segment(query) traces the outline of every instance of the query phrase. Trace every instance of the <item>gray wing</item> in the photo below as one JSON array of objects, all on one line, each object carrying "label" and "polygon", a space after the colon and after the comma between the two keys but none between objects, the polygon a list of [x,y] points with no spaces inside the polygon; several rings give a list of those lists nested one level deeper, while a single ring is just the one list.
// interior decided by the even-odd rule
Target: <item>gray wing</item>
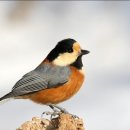
[{"label": "gray wing", "polygon": [[11,93],[11,96],[16,96],[14,97],[24,95],[30,93],[31,93],[45,89],[47,89],[52,88],[65,83],[68,81],[71,71],[68,67],[53,67],[50,65],[45,65],[41,66],[30,72],[23,76],[22,79],[19,80],[14,86]]}]

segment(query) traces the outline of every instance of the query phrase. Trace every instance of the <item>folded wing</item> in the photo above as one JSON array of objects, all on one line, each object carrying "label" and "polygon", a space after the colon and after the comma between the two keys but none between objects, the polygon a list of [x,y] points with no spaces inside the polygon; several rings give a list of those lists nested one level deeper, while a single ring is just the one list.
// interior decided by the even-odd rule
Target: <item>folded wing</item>
[{"label": "folded wing", "polygon": [[25,95],[31,93],[37,92],[38,91],[55,87],[59,87],[58,86],[67,82],[71,73],[71,71],[69,67],[60,67],[56,66],[56,67],[46,64],[45,65],[37,67],[36,69],[30,72],[25,75],[16,83],[12,89],[12,90],[8,95],[8,97],[15,97]]}]

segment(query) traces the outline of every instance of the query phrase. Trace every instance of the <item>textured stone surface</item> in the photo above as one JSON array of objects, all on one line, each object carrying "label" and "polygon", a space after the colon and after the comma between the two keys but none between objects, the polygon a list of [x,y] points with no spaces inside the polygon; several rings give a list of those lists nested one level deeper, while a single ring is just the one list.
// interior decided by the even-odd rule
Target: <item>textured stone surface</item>
[{"label": "textured stone surface", "polygon": [[82,119],[78,118],[75,118],[73,117],[69,114],[63,114],[63,113],[58,116],[60,117],[54,118],[51,120],[41,118],[37,117],[33,117],[31,121],[28,121],[23,124],[17,129],[15,130],[84,130],[83,123]]}]

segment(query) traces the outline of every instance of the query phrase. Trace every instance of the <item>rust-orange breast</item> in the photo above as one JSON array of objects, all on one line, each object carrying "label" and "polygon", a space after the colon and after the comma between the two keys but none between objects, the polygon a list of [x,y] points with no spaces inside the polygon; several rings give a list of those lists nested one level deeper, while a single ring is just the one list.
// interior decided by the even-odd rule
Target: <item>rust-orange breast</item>
[{"label": "rust-orange breast", "polygon": [[25,96],[25,98],[28,98],[35,102],[43,104],[47,104],[51,103],[56,104],[66,100],[73,96],[80,88],[81,87],[84,80],[84,75],[78,70],[74,67],[71,67],[72,75],[71,73],[70,78],[68,82],[61,86],[56,86],[58,87],[42,90],[40,91],[32,94],[28,96]]}]

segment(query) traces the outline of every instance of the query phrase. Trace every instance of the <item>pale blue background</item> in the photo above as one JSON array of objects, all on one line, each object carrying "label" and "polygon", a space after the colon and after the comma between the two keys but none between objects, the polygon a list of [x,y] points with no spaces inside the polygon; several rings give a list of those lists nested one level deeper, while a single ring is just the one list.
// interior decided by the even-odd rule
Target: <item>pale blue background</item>
[{"label": "pale blue background", "polygon": [[[90,54],[83,58],[85,71],[87,76],[82,88],[76,96],[60,105],[68,109],[70,112],[82,117],[86,126],[87,130],[130,130],[130,1],[94,1],[80,2],[82,1],[60,2],[43,1],[35,2],[16,2],[1,1],[0,4],[0,97],[10,91],[16,81],[20,79],[22,75],[35,68],[46,56],[59,40],[70,37],[75,39],[81,44],[82,48],[90,50]],[[50,109],[47,107],[35,104],[30,101],[20,100],[12,100],[0,106],[0,130],[15,130],[19,125],[27,120],[31,120],[32,116],[40,116],[42,112]]]}]

